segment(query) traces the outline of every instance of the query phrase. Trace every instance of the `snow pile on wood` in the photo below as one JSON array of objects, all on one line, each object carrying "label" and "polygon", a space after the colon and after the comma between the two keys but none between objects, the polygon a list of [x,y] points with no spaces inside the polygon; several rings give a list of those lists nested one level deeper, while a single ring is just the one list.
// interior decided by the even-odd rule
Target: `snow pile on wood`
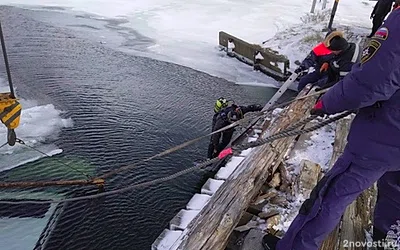
[{"label": "snow pile on wood", "polygon": [[332,145],[335,135],[335,125],[333,124],[322,128],[313,132],[301,136],[297,142],[292,152],[288,156],[289,159],[282,163],[286,170],[284,174],[280,173],[280,183],[285,182],[289,183],[290,189],[286,187],[281,190],[280,185],[276,187],[272,177],[269,185],[273,188],[277,188],[277,195],[273,198],[280,202],[274,202],[274,200],[266,200],[267,205],[264,206],[263,212],[274,211],[279,211],[279,217],[273,225],[265,225],[265,229],[268,227],[278,231],[285,232],[294,218],[297,214],[303,201],[310,196],[308,195],[316,184],[319,177],[324,171],[328,169],[333,150]]}]

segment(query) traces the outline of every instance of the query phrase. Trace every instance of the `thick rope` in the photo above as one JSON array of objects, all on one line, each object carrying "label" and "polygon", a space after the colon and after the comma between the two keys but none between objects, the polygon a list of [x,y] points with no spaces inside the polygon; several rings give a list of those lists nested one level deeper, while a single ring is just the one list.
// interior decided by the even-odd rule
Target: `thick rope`
[{"label": "thick rope", "polygon": [[[330,89],[325,89],[318,92],[308,95],[300,97],[294,98],[294,99],[271,107],[265,110],[259,112],[255,112],[254,116],[250,117],[246,117],[227,126],[218,130],[203,136],[194,139],[181,144],[150,157],[139,161],[133,164],[121,167],[115,170],[112,170],[109,172],[97,177],[101,179],[105,179],[121,172],[129,170],[138,166],[141,164],[152,160],[172,153],[189,146],[202,139],[238,126],[241,126],[245,124],[254,119],[259,119],[267,115],[271,111],[277,108],[284,107],[294,102],[308,98],[320,95],[328,91]],[[302,125],[293,124],[297,126],[295,127]]]},{"label": "thick rope", "polygon": [[[155,155],[139,161],[133,164],[125,166],[119,168],[106,173],[100,176],[96,177],[96,179],[104,179],[117,174],[121,172],[129,170],[139,166],[141,164],[152,160],[172,153],[189,146],[205,138],[232,128],[243,125],[254,119],[259,119],[267,114],[271,111],[277,108],[284,107],[294,102],[315,96],[325,93],[329,89],[326,89],[321,91],[308,95],[300,97],[294,98],[292,100],[282,103],[273,106],[260,112],[255,112],[254,111],[255,115],[251,117],[246,117],[227,126],[218,130],[203,136],[194,139],[183,143],[172,148],[166,150]],[[49,157],[47,154],[27,145],[20,139],[18,139],[18,143],[22,144]],[[79,171],[89,179],[94,179],[88,175],[78,170],[74,169],[75,171]],[[58,161],[62,164],[72,169],[74,168],[70,166],[60,161]]]},{"label": "thick rope", "polygon": [[[1,201],[0,199],[0,204],[24,204],[28,203],[35,204],[41,204],[56,203],[80,201],[84,200],[93,199],[110,195],[115,194],[121,193],[138,188],[161,183],[174,179],[178,177],[194,171],[205,167],[211,164],[217,163],[219,161],[236,152],[260,146],[274,141],[283,138],[300,135],[314,131],[323,127],[331,123],[341,119],[353,113],[353,111],[348,111],[330,118],[326,120],[321,122],[316,125],[305,129],[294,131],[292,126],[285,130],[264,139],[261,139],[254,142],[246,143],[229,148],[222,151],[219,156],[196,165],[190,168],[185,169],[174,174],[164,177],[158,178],[154,180],[149,181],[131,185],[124,188],[114,190],[96,194],[64,199],[56,200],[48,200],[26,201]],[[301,124],[308,120],[312,118],[309,117],[300,122],[295,124]],[[316,116],[312,116],[314,120]]]},{"label": "thick rope", "polygon": [[259,140],[239,145],[232,147],[233,151],[240,151],[245,150],[249,148],[257,147],[276,140],[279,139],[287,137],[295,136],[311,132],[321,128],[331,123],[341,119],[353,113],[353,111],[348,111],[330,118],[323,121],[314,126],[304,129],[293,131],[294,128],[289,127],[289,128],[278,133],[270,136],[263,139],[259,139]]},{"label": "thick rope", "polygon": [[0,146],[0,148],[1,148],[9,144],[8,143],[8,142],[5,143]]},{"label": "thick rope", "polygon": [[301,120],[297,122],[285,129],[285,131],[290,131],[302,126],[310,122],[318,117],[319,116],[312,115],[314,116],[309,116],[308,118]]},{"label": "thick rope", "polygon": [[217,163],[220,159],[218,157],[211,159],[192,167],[183,170],[168,176],[159,178],[149,181],[131,185],[124,188],[104,192],[96,194],[64,199],[56,200],[48,200],[42,199],[44,200],[16,201],[6,201],[0,200],[0,204],[45,204],[54,203],[73,202],[93,199],[121,193],[131,190],[144,187],[161,183],[171,180],[199,169],[203,168],[211,164]]}]

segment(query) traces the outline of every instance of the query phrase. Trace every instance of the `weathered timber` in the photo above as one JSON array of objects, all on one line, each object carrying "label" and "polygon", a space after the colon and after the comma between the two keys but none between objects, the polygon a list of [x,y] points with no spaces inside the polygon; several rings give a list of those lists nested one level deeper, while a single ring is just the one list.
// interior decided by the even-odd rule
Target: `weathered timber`
[{"label": "weathered timber", "polygon": [[285,192],[289,191],[289,189],[291,185],[291,180],[288,175],[284,161],[283,163],[282,161],[280,165],[279,163],[278,171],[279,170],[281,178],[281,186],[279,188],[280,191]]},{"label": "weathered timber", "polygon": [[[255,148],[242,162],[212,197],[208,203],[195,219],[189,224],[180,238],[177,242],[177,249],[194,249],[199,250],[214,249],[212,250],[224,249],[229,236],[240,219],[249,204],[268,177],[268,171],[272,164],[278,159],[282,158],[288,147],[294,138],[292,137],[278,140],[274,144],[276,150],[271,150],[269,145],[265,145]],[[303,118],[305,113],[310,109],[315,101],[315,97],[310,97],[297,102],[293,103],[282,111],[282,115],[271,125],[270,134],[273,134],[287,127]],[[299,95],[303,95],[310,89],[306,88]]]},{"label": "weathered timber", "polygon": [[274,227],[278,225],[281,219],[281,215],[280,214],[276,214],[278,215],[275,215],[271,217],[266,220],[267,228],[271,230],[273,230]]},{"label": "weathered timber", "polygon": [[279,186],[281,182],[281,179],[280,174],[281,173],[278,172],[274,173],[272,180],[268,183],[269,186],[273,188],[275,188]]},{"label": "weathered timber", "polygon": [[[277,52],[267,48],[264,48],[257,44],[252,44],[248,43],[243,40],[231,35],[225,32],[221,31],[219,33],[219,45],[227,48],[228,55],[236,57],[239,60],[258,69],[264,73],[274,78],[279,81],[283,81],[287,79],[289,74],[288,70],[290,65],[287,56],[281,55]],[[261,59],[257,59],[256,55],[259,53],[261,55]],[[230,49],[231,43],[234,46],[230,52]]]},{"label": "weathered timber", "polygon": [[262,250],[264,249],[262,245],[262,239],[264,235],[264,233],[259,229],[251,229],[244,239],[243,245],[241,246],[240,250]]},{"label": "weathered timber", "polygon": [[321,168],[320,165],[315,163],[308,160],[302,160],[300,164],[301,168],[300,173],[296,182],[297,189],[300,194],[302,194],[305,199],[308,199],[312,190],[316,185],[318,181],[318,178],[321,172]]},{"label": "weathered timber", "polygon": [[[335,137],[332,156],[329,165],[330,169],[343,152],[344,149],[347,143],[347,136],[351,121],[348,119],[342,119],[337,122],[337,124],[335,133]],[[328,237],[323,243],[320,249],[321,250],[336,250],[337,248],[339,237],[339,231],[341,223],[341,221],[338,226],[330,233]]]}]

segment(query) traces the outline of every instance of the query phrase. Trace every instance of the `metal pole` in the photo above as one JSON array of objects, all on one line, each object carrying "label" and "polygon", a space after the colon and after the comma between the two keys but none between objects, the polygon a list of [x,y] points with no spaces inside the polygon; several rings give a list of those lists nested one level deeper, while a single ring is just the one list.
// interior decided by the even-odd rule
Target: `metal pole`
[{"label": "metal pole", "polygon": [[12,81],[8,59],[6,49],[3,32],[2,30],[1,21],[0,22],[0,37],[3,54],[6,69],[9,85],[12,99],[13,98],[15,98],[15,95]]},{"label": "metal pole", "polygon": [[316,3],[317,0],[313,0],[311,9],[310,13],[314,13],[315,9]]},{"label": "metal pole", "polygon": [[334,17],[336,12],[339,1],[340,0],[335,0],[333,8],[331,14],[330,20],[328,26],[328,30],[332,30],[332,26]]}]

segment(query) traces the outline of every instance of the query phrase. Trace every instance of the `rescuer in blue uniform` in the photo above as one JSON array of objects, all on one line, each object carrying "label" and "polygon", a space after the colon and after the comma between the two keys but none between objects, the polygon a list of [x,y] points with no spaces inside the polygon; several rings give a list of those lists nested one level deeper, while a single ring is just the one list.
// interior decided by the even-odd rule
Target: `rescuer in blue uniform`
[{"label": "rescuer in blue uniform", "polygon": [[[280,240],[270,234],[264,237],[263,241],[265,249],[278,250],[318,250],[322,243],[337,225],[346,208],[350,204],[365,190],[378,181],[378,193],[373,222],[374,228],[374,240],[385,237],[400,220],[400,70],[400,9],[396,8],[388,17],[384,25],[380,27],[362,53],[361,62],[354,65],[350,73],[332,87],[316,104],[310,113],[315,115],[334,114],[349,110],[356,110],[357,113],[351,125],[345,150],[329,172],[318,183],[307,200],[301,206],[299,213],[290,226],[284,237]],[[394,231],[396,240],[400,240],[400,231]]]}]

